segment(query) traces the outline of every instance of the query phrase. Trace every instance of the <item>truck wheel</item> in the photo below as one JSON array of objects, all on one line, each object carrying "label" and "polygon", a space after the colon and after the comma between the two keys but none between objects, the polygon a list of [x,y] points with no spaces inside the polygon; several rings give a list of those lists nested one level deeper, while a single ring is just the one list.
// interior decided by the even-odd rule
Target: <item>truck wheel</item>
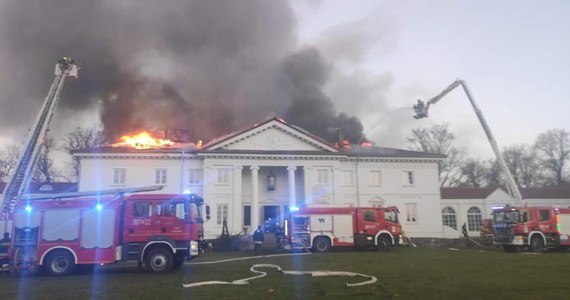
[{"label": "truck wheel", "polygon": [[530,247],[532,252],[542,252],[544,248],[544,244],[542,238],[538,237],[533,237],[535,238],[532,238]]},{"label": "truck wheel", "polygon": [[326,252],[330,250],[331,244],[329,239],[325,237],[317,237],[314,239],[313,246],[313,251],[318,252]]},{"label": "truck wheel", "polygon": [[378,237],[377,242],[377,250],[380,251],[385,252],[390,250],[392,245],[390,240],[385,237]]},{"label": "truck wheel", "polygon": [[55,276],[63,276],[67,275],[71,273],[75,267],[74,257],[68,251],[62,250],[56,250],[48,255],[46,259],[44,264],[47,271],[50,275]]},{"label": "truck wheel", "polygon": [[152,273],[164,273],[170,271],[173,265],[173,254],[169,250],[162,247],[158,247],[160,248],[155,248],[150,251],[146,258],[146,265]]}]

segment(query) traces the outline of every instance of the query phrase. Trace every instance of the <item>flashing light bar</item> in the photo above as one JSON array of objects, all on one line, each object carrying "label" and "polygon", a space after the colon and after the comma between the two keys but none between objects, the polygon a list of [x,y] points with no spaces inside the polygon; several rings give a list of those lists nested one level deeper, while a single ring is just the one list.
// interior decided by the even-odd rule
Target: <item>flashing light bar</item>
[{"label": "flashing light bar", "polygon": [[25,211],[29,213],[30,212],[32,211],[32,207],[28,204],[27,206],[26,204]]},{"label": "flashing light bar", "polygon": [[295,206],[291,206],[293,207],[289,207],[291,208],[289,209],[292,213],[294,211],[299,211],[299,207]]},{"label": "flashing light bar", "polygon": [[559,235],[561,230],[560,219],[560,215],[557,214],[556,217],[556,228]]}]

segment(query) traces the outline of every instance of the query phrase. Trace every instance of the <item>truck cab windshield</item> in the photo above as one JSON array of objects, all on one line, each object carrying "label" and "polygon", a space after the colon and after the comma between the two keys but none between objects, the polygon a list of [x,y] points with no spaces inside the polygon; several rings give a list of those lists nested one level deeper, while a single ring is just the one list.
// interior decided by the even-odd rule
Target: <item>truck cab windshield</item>
[{"label": "truck cab windshield", "polygon": [[513,210],[509,210],[511,211],[495,211],[493,214],[493,222],[498,223],[518,223],[519,221],[519,211]]},{"label": "truck cab windshield", "polygon": [[190,214],[191,218],[191,222],[202,223],[203,223],[203,220],[200,209],[195,203],[189,203]]}]

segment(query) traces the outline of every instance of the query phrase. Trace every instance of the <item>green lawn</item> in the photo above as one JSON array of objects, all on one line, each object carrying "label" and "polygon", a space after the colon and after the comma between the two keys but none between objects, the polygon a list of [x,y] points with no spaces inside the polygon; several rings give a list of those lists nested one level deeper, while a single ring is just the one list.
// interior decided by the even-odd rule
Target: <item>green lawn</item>
[{"label": "green lawn", "polygon": [[[213,264],[193,265],[184,265],[182,270],[164,275],[155,275],[139,271],[135,268],[116,267],[97,270],[95,274],[85,273],[62,278],[52,278],[43,276],[19,277],[9,274],[0,274],[0,299],[251,299],[255,300],[268,299],[570,299],[570,254],[566,252],[537,254],[505,253],[494,250],[483,252],[473,250],[451,251],[443,249],[415,248],[397,248],[388,253],[347,251],[298,256],[267,257]],[[269,276],[250,281],[250,285],[213,285],[189,288],[182,288],[180,284],[213,280],[231,281],[254,276],[248,269],[256,263],[278,264],[285,270],[322,270],[347,271],[376,276],[379,281],[373,284],[356,287],[346,287],[344,282],[359,282],[367,279],[348,277],[317,277],[284,275],[272,269],[264,269]],[[249,253],[208,253],[194,262],[212,261],[233,257],[253,256]]]}]

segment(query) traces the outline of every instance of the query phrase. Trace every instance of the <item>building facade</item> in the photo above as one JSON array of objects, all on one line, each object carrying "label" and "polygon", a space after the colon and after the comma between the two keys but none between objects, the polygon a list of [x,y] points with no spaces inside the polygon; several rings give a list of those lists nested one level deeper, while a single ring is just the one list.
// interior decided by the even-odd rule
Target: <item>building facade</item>
[{"label": "building facade", "polygon": [[293,207],[310,206],[397,206],[401,212],[400,219],[405,231],[412,237],[443,237],[437,164],[444,156],[389,148],[356,146],[335,147],[300,128],[274,117],[264,122],[209,142],[200,148],[190,145],[173,148],[140,149],[112,147],[86,150],[73,154],[80,162],[79,190],[84,191],[125,187],[145,186],[158,184],[165,187],[159,193],[174,193],[193,192],[203,197],[211,209],[211,219],[205,224],[206,238],[215,238],[221,234],[223,221],[226,220],[230,234],[249,231],[270,219],[283,220],[284,215]]}]

